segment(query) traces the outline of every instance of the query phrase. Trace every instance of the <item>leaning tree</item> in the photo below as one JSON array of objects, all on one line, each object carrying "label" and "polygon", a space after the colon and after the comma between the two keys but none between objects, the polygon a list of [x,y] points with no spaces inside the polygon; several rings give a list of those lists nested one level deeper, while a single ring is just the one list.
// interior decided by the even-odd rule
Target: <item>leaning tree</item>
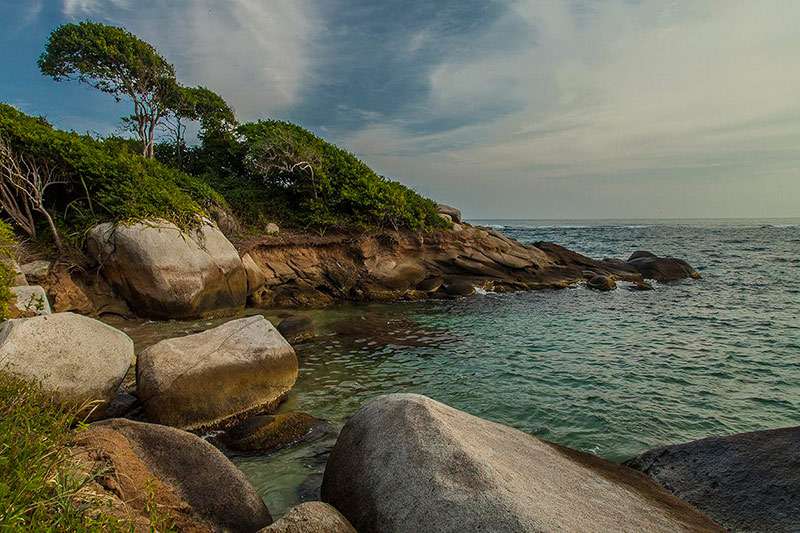
[{"label": "leaning tree", "polygon": [[64,24],[53,31],[38,62],[41,72],[57,81],[76,80],[113,96],[118,101],[129,98],[134,104],[134,113],[125,119],[142,143],[142,156],[152,159],[156,128],[170,112],[169,99],[174,92],[176,84],[174,67],[158,54],[154,47],[122,28],[87,21],[76,24]]}]

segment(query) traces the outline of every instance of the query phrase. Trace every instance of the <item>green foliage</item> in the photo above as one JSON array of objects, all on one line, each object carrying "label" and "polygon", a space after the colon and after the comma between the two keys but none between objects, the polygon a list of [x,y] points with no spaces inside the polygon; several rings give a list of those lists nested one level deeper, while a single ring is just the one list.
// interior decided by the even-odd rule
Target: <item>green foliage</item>
[{"label": "green foliage", "polygon": [[0,104],[0,136],[16,151],[31,155],[39,161],[54,166],[68,178],[68,184],[52,195],[55,199],[49,210],[58,214],[58,222],[62,228],[72,232],[71,237],[80,238],[84,230],[101,221],[119,221],[149,218],[163,218],[184,226],[189,224],[199,215],[207,214],[208,210],[224,204],[222,197],[203,181],[152,160],[148,160],[131,151],[128,141],[117,138],[98,141],[88,137],[56,130],[45,122],[22,113],[7,105]]},{"label": "green foliage", "polygon": [[10,264],[14,257],[14,250],[16,246],[13,230],[10,225],[0,219],[0,322],[10,317],[9,304],[13,301],[14,296],[10,289],[14,277],[16,273]]},{"label": "green foliage", "polygon": [[232,205],[238,205],[235,197],[247,195],[251,198],[270,199],[272,214],[280,217],[283,223],[305,227],[323,228],[333,225],[371,227],[407,227],[414,230],[430,230],[447,226],[446,222],[438,216],[435,204],[407,187],[378,175],[355,156],[323,140],[297,125],[278,121],[261,121],[240,126],[238,132],[244,139],[243,165],[248,183],[236,187],[220,189]]}]

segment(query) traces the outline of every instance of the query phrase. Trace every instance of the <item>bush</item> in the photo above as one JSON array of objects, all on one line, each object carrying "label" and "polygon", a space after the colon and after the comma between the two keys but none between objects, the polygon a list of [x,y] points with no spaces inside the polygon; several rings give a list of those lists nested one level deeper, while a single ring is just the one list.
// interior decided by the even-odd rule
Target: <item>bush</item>
[{"label": "bush", "polygon": [[50,192],[49,210],[58,214],[58,223],[80,236],[84,230],[101,221],[118,221],[148,218],[163,218],[184,226],[216,206],[224,204],[224,199],[203,181],[151,160],[146,159],[131,151],[129,142],[116,138],[99,141],[87,136],[56,130],[43,120],[28,116],[5,104],[0,104],[0,135],[14,151],[34,157],[37,162],[55,167],[68,179],[68,184]]},{"label": "bush", "polygon": [[13,230],[10,225],[0,219],[0,322],[10,317],[9,304],[14,300],[14,296],[10,289],[14,277],[16,274],[10,263],[14,260],[14,250],[16,246]]},{"label": "bush", "polygon": [[[215,185],[233,206],[239,206],[244,195],[261,203],[262,210],[280,218],[283,224],[304,227],[350,226],[373,227],[407,227],[414,230],[431,230],[448,225],[438,214],[436,205],[405,186],[378,175],[355,156],[323,140],[297,125],[278,121],[261,121],[240,126],[238,132],[243,139],[243,167],[247,175],[244,179],[220,179]],[[244,218],[253,218],[254,213],[244,213]]]}]

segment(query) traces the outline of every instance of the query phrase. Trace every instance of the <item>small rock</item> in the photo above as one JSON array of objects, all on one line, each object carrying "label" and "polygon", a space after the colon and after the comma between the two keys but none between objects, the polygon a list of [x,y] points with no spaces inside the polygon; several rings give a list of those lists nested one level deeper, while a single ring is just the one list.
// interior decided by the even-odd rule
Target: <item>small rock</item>
[{"label": "small rock", "polygon": [[589,280],[587,284],[590,288],[601,291],[611,291],[616,289],[616,283],[609,277],[600,275],[596,275]]},{"label": "small rock", "polygon": [[357,533],[352,525],[331,505],[321,502],[305,502],[294,507],[282,518],[266,528],[262,529],[259,533]]},{"label": "small rock", "polygon": [[287,414],[263,415],[249,418],[237,424],[228,430],[221,439],[226,446],[234,450],[248,452],[269,452],[300,440],[315,427],[324,422],[308,414],[300,412],[292,412]]},{"label": "small rock", "polygon": [[471,283],[463,281],[458,281],[451,284],[446,284],[442,287],[442,291],[446,294],[453,296],[464,296],[471,295],[475,293],[475,287]]},{"label": "small rock", "polygon": [[117,392],[115,397],[110,403],[104,415],[105,418],[124,418],[141,406],[138,397],[126,391],[121,390]]},{"label": "small rock", "polygon": [[447,222],[451,224],[453,223],[453,220],[451,216],[447,214],[444,214],[440,213],[439,216]]},{"label": "small rock", "polygon": [[449,216],[452,222],[458,223],[462,223],[462,214],[460,210],[454,207],[443,204],[438,204],[437,207],[439,214],[445,215]]},{"label": "small rock", "polygon": [[28,379],[40,380],[46,390],[52,391],[62,402],[72,405],[81,405],[87,401],[95,403],[92,418],[100,418],[113,398],[133,360],[134,354],[133,341],[122,332],[97,320],[71,313],[58,313],[30,318],[8,320],[0,326],[0,369]]},{"label": "small rock", "polygon": [[278,324],[277,329],[281,334],[290,344],[294,344],[314,338],[314,332],[313,321],[309,317],[301,315],[294,315],[284,319]]},{"label": "small rock", "polygon": [[36,285],[29,285],[25,286],[14,286],[9,288],[16,298],[15,305],[18,310],[23,313],[31,313],[35,315],[48,315],[53,313],[46,293],[43,287]]},{"label": "small rock", "polygon": [[279,233],[280,229],[278,225],[274,223],[268,223],[265,228],[265,232],[269,235],[274,235]]},{"label": "small rock", "polygon": [[451,229],[452,231],[456,232],[460,232],[464,229],[462,225],[457,223],[454,223]]},{"label": "small rock", "polygon": [[42,283],[48,276],[51,266],[51,261],[39,260],[24,264],[20,268],[25,275],[26,279],[30,282],[37,283]]},{"label": "small rock", "polygon": [[427,279],[419,283],[416,288],[417,290],[430,293],[435,292],[442,286],[443,282],[442,278],[436,277],[438,278],[433,278]]}]

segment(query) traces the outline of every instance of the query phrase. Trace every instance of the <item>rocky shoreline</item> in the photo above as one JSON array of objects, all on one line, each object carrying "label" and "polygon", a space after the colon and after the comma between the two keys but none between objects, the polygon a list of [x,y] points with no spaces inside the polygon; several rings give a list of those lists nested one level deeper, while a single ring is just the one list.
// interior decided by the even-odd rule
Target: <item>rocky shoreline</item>
[{"label": "rocky shoreline", "polygon": [[478,288],[505,291],[562,288],[579,282],[599,291],[613,290],[619,281],[636,290],[653,289],[647,279],[663,282],[700,277],[696,270],[681,260],[636,251],[628,260],[594,260],[551,243],[521,244],[489,228],[471,227],[453,210],[444,213],[453,223],[453,229],[424,235],[407,231],[367,231],[317,235],[280,233],[230,241],[210,220],[188,230],[158,220],[118,227],[100,226],[90,233],[86,252],[72,263],[31,261],[20,267],[20,287],[40,287],[43,302],[0,326],[0,369],[40,381],[66,405],[88,405],[93,420],[72,453],[89,470],[103,470],[94,488],[108,496],[116,513],[139,530],[145,531],[151,503],[168,510],[178,531],[549,531],[572,530],[644,531],[797,530],[800,520],[793,512],[798,496],[800,464],[795,453],[786,464],[769,459],[800,445],[799,428],[713,439],[653,450],[621,466],[467,414],[421,395],[396,394],[375,398],[350,418],[338,438],[326,466],[319,502],[299,504],[277,523],[249,481],[215,446],[197,436],[216,431],[212,441],[237,450],[262,453],[299,442],[315,431],[326,431],[324,422],[302,412],[274,414],[298,378],[298,361],[291,344],[313,336],[313,324],[298,316],[275,326],[259,315],[233,320],[210,330],[160,342],[141,352],[135,362],[135,386],[119,389],[134,360],[134,343],[123,333],[85,315],[119,314],[158,318],[179,318],[228,315],[248,305],[294,307],[329,305],[337,300],[412,300],[469,296]]}]

